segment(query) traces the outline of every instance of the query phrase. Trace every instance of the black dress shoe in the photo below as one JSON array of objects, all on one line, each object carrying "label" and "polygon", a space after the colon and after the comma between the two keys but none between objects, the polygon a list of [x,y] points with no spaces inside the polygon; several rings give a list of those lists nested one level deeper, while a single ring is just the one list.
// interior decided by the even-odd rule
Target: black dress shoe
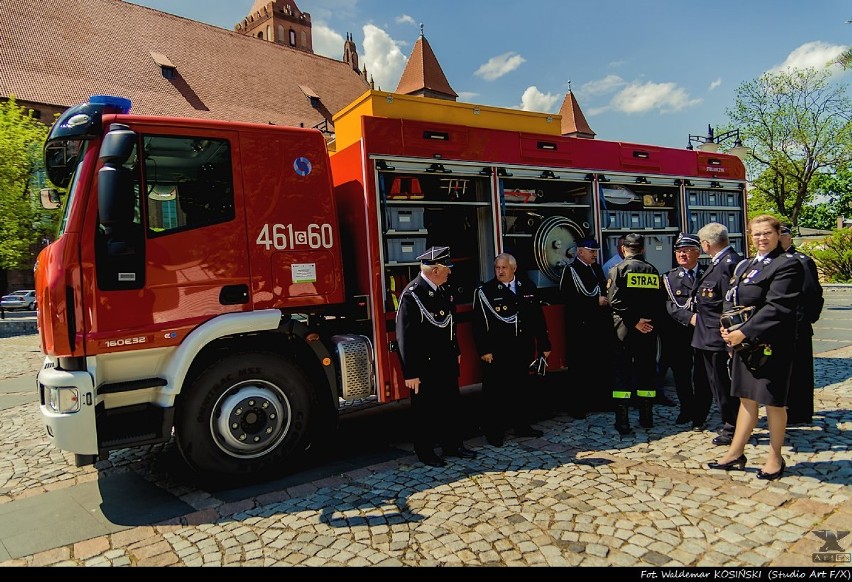
[{"label": "black dress shoe", "polygon": [[420,461],[426,465],[434,467],[444,467],[447,463],[440,457],[436,455],[435,456],[429,457],[420,458]]},{"label": "black dress shoe", "polygon": [[731,436],[724,435],[720,435],[711,440],[713,445],[722,446],[726,446],[731,444],[732,440]]},{"label": "black dress shoe", "polygon": [[455,457],[471,459],[477,457],[477,452],[473,451],[462,446],[455,450],[450,450],[444,451],[444,455],[448,457]]},{"label": "black dress shoe", "polygon": [[695,432],[702,432],[706,429],[706,425],[703,423],[693,422],[692,426],[692,430]]},{"label": "black dress shoe", "polygon": [[654,399],[654,404],[660,405],[666,407],[673,407],[677,406],[677,403],[669,398],[668,396],[660,392]]},{"label": "black dress shoe", "polygon": [[786,467],[785,461],[782,459],[780,468],[777,472],[771,473],[767,473],[760,469],[757,474],[757,479],[771,481],[776,480],[781,478]]},{"label": "black dress shoe", "polygon": [[487,435],[486,439],[489,445],[496,447],[502,447],[504,444],[504,437],[501,435]]},{"label": "black dress shoe", "polygon": [[514,431],[515,436],[522,437],[535,437],[537,438],[543,436],[543,431],[527,426],[525,427],[516,428]]},{"label": "black dress shoe", "polygon": [[735,470],[744,471],[747,460],[746,456],[743,454],[736,459],[732,461],[725,463],[712,462],[708,464],[708,468],[712,469],[716,469],[728,471]]},{"label": "black dress shoe", "polygon": [[686,424],[690,422],[691,420],[690,416],[686,413],[685,412],[681,412],[677,417],[675,423],[675,424],[680,425]]}]

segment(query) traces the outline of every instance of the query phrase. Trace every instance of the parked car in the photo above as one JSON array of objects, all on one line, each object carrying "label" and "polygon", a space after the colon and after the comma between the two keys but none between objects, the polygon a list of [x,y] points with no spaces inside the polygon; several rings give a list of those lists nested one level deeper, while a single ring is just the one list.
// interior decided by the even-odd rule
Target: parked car
[{"label": "parked car", "polygon": [[19,290],[3,296],[0,300],[0,306],[5,309],[10,310],[18,309],[27,310],[35,310],[37,306],[35,290]]}]

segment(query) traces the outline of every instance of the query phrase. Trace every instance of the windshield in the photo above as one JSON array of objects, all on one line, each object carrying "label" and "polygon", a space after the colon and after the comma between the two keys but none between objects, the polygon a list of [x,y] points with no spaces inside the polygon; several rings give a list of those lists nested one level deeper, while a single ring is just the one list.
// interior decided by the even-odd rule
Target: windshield
[{"label": "windshield", "polygon": [[80,170],[85,158],[85,153],[89,146],[89,142],[81,142],[77,141],[73,143],[78,147],[82,146],[76,159],[67,193],[62,210],[63,215],[58,227],[57,238],[64,233],[67,226],[70,210],[73,206],[73,202],[78,194],[78,190],[80,178]]}]

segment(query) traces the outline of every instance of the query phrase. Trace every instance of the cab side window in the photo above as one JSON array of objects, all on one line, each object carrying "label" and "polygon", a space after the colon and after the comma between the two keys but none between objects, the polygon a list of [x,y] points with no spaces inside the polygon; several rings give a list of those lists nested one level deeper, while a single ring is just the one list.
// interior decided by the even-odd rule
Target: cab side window
[{"label": "cab side window", "polygon": [[230,143],[226,140],[209,138],[145,136],[143,164],[147,211],[148,236],[155,237],[228,221],[234,219],[234,192]]}]

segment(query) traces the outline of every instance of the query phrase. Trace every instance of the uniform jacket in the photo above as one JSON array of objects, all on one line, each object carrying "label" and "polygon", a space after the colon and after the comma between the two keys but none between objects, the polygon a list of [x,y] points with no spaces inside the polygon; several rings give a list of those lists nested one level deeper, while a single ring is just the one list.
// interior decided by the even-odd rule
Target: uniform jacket
[{"label": "uniform jacket", "polygon": [[813,333],[813,324],[819,320],[824,304],[823,290],[819,281],[818,271],[815,263],[812,258],[796,249],[793,244],[787,251],[802,263],[804,270],[804,283],[798,311],[798,337],[811,337]]},{"label": "uniform jacket", "polygon": [[590,265],[575,260],[564,268],[560,279],[559,290],[565,302],[564,312],[567,336],[566,340],[569,344],[580,343],[593,345],[595,349],[600,349],[599,339],[612,330],[612,313],[609,306],[600,307],[599,296],[606,296],[606,276],[600,264],[596,262]]},{"label": "uniform jacket", "polygon": [[426,280],[419,274],[406,287],[400,297],[400,303],[396,318],[396,335],[404,379],[445,377],[449,375],[457,377],[459,373],[458,358],[460,353],[456,338],[454,322],[455,306],[451,292],[434,291]]},{"label": "uniform jacket", "polygon": [[643,255],[634,255],[626,258],[613,269],[607,282],[607,294],[613,313],[613,323],[618,339],[624,341],[630,331],[635,331],[635,326],[641,318],[650,319],[656,329],[665,324],[665,293],[662,287],[660,275],[656,268],[645,260]]},{"label": "uniform jacket", "polygon": [[731,288],[725,301],[725,310],[737,306],[753,306],[757,308],[739,329],[746,337],[746,341],[754,345],[767,344],[772,345],[772,352],[791,353],[794,345],[798,303],[804,279],[804,269],[801,262],[792,255],[783,251],[779,246],[757,264],[751,259],[744,260],[737,266],[731,281]]},{"label": "uniform jacket", "polygon": [[551,350],[551,344],[537,289],[534,283],[516,275],[516,293],[512,292],[508,287],[494,278],[479,286],[474,292],[473,305],[473,329],[475,342],[479,355],[504,353],[508,351],[525,351],[524,357],[535,357],[543,352]]},{"label": "uniform jacket", "polygon": [[701,279],[706,268],[699,263],[694,269],[694,279],[690,280],[687,274],[687,269],[678,266],[668,271],[664,276],[663,282],[667,297],[666,302],[666,310],[672,320],[681,326],[689,328],[691,333],[692,327],[689,323],[694,313],[693,304],[693,291],[695,286]]},{"label": "uniform jacket", "polygon": [[725,296],[729,287],[733,270],[742,258],[731,246],[719,253],[707,268],[702,277],[697,280],[693,302],[694,309],[697,314],[696,325],[693,334],[692,346],[699,349],[710,351],[724,351],[726,347],[720,332],[720,317],[724,309]]}]

